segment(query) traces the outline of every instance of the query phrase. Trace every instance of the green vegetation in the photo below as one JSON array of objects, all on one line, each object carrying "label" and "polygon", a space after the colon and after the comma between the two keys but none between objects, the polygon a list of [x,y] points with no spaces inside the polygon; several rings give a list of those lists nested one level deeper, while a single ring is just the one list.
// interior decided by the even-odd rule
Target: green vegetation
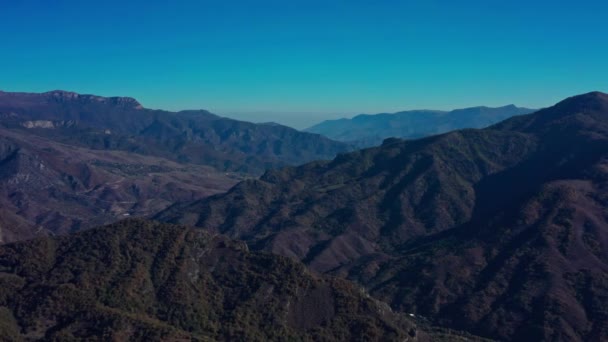
[{"label": "green vegetation", "polygon": [[68,237],[39,239],[0,247],[0,324],[1,337],[8,340],[31,339],[58,340],[236,340],[259,341],[278,340],[307,341],[360,340],[407,340],[416,330],[415,325],[369,297],[345,280],[318,277],[309,273],[304,266],[286,258],[265,253],[250,253],[244,244],[183,227],[138,220],[128,220],[107,227],[76,234]]}]

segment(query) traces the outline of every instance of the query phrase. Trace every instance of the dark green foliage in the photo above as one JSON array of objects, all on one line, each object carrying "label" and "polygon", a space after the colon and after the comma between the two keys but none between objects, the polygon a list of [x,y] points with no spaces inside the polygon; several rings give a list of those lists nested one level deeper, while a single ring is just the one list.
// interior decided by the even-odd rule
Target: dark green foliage
[{"label": "dark green foliage", "polygon": [[[279,340],[356,341],[413,339],[408,334],[416,326],[343,280],[319,277],[309,273],[304,266],[286,258],[265,253],[250,253],[245,244],[184,227],[138,220],[128,220],[109,226],[61,238],[45,238],[0,247],[0,322],[1,338],[8,340],[29,339],[62,340],[239,340],[256,341]],[[418,339],[427,336],[419,330]]]}]

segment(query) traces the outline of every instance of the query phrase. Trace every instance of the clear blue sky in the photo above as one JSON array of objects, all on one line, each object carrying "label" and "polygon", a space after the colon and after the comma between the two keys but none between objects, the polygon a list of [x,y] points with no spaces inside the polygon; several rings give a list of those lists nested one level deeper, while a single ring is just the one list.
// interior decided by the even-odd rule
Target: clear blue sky
[{"label": "clear blue sky", "polygon": [[43,91],[61,89],[104,95],[122,95],[135,97],[147,107],[168,109],[205,108],[221,114],[259,112],[287,113],[283,122],[289,123],[289,115],[377,112],[421,108],[445,109],[477,105],[501,105],[510,103],[532,107],[546,106],[564,97],[593,90],[608,91],[608,1],[486,0],[342,1],[332,0],[168,1],[0,0],[0,89],[10,91]]}]

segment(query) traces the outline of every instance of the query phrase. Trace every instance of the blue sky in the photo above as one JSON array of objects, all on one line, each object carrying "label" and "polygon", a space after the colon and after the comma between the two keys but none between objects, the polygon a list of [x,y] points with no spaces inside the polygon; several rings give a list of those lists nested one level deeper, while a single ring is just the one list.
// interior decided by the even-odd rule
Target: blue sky
[{"label": "blue sky", "polygon": [[59,89],[110,96],[119,95],[135,97],[147,107],[168,109],[205,108],[214,112],[259,121],[265,118],[302,127],[321,118],[419,108],[447,109],[478,105],[502,105],[510,103],[531,107],[547,106],[565,97],[593,90],[608,91],[608,1],[432,0],[396,1],[325,0],[239,1],[148,1],[0,0],[0,89],[8,91],[43,91]]}]

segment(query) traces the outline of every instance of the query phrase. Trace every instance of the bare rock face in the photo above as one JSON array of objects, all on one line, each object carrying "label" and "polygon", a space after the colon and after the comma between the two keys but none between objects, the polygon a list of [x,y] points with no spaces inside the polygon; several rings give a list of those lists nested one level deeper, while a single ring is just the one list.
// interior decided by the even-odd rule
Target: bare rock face
[{"label": "bare rock face", "polygon": [[58,90],[48,92],[40,94],[61,103],[67,103],[69,104],[74,102],[87,103],[95,102],[115,106],[120,106],[128,108],[143,109],[142,105],[136,100],[130,97],[106,97],[91,95],[83,95],[73,92]]},{"label": "bare rock face", "polygon": [[55,125],[53,121],[45,120],[36,120],[34,121],[26,121],[22,123],[23,127],[28,128],[55,128]]},{"label": "bare rock face", "polygon": [[155,218],[170,222],[191,224],[247,241],[252,249],[270,251],[301,260],[317,271],[355,280],[397,310],[424,316],[439,324],[502,340],[563,340],[580,341],[608,339],[608,216],[608,94],[590,93],[567,99],[547,109],[507,120],[483,130],[464,130],[412,141],[387,140],[382,146],[340,155],[332,161],[311,163],[298,167],[266,172],[260,179],[241,182],[225,194],[172,207]]}]

